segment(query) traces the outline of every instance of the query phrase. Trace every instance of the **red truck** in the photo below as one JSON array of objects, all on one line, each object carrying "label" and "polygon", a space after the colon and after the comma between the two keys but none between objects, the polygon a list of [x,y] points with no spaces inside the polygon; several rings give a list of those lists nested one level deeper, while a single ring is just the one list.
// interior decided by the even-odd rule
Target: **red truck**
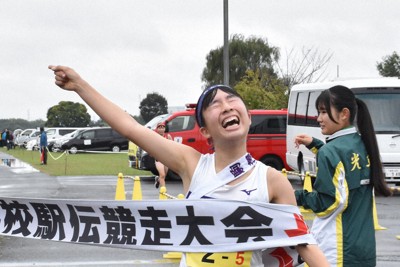
[{"label": "red truck", "polygon": [[[247,146],[248,152],[256,159],[279,170],[285,168],[288,170],[290,169],[286,162],[286,131],[287,109],[280,110],[250,110],[252,122],[248,135]],[[206,140],[201,134],[195,119],[195,104],[188,104],[186,110],[182,111],[178,111],[171,114],[165,119],[166,125],[166,130],[172,137],[175,141],[192,147],[202,153],[213,153],[212,148],[208,145]],[[136,166],[140,169],[148,170],[157,175],[154,165],[154,160],[146,152],[139,148],[137,155],[138,162]]]}]

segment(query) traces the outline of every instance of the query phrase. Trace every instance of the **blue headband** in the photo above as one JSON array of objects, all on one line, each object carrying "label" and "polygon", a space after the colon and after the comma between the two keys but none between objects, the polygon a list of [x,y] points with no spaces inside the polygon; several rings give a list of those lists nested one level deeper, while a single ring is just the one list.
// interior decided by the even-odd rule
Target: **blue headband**
[{"label": "blue headband", "polygon": [[224,88],[231,90],[234,90],[230,87],[225,85],[215,85],[209,87],[203,91],[198,100],[195,111],[196,116],[196,120],[200,128],[204,126],[204,122],[202,114],[203,103],[206,96],[213,91],[217,89]]}]

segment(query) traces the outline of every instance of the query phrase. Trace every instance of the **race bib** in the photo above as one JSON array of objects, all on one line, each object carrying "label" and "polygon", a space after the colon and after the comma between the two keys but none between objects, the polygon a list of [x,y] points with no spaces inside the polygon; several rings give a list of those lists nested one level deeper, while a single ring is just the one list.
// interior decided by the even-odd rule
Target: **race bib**
[{"label": "race bib", "polygon": [[244,251],[240,252],[236,252],[216,253],[186,253],[186,262],[187,266],[194,267],[205,267],[209,266],[222,267],[233,267],[237,266],[244,267],[250,267],[252,254],[252,251]]}]

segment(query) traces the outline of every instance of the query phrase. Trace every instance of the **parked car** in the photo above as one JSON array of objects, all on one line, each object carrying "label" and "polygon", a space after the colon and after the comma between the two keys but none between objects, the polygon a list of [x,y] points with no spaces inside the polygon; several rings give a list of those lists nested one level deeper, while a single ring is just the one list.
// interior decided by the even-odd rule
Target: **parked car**
[{"label": "parked car", "polygon": [[18,137],[23,131],[22,129],[15,129],[13,132],[14,139]]},{"label": "parked car", "polygon": [[[48,149],[52,151],[52,148],[56,140],[62,137],[66,134],[70,133],[80,128],[76,127],[56,127],[54,128],[45,128],[45,131],[47,135],[47,141]],[[37,134],[36,137],[28,141],[27,142],[25,146],[27,150],[39,150],[40,136],[40,131],[38,136]]]},{"label": "parked car", "polygon": [[34,151],[39,150],[39,141],[40,135],[39,135],[34,139],[30,140],[23,146],[28,150],[32,150]]},{"label": "parked car", "polygon": [[109,127],[98,127],[94,128],[86,129],[78,134],[73,138],[69,140],[61,146],[62,150],[67,150],[73,154],[77,153],[79,150],[92,151],[110,151],[117,152],[128,149],[128,139],[127,139],[116,132],[116,131]]},{"label": "parked car", "polygon": [[21,132],[15,137],[15,141],[14,142],[16,146],[25,147],[26,143],[30,140],[30,134],[31,134],[36,131],[37,131],[37,129],[31,128],[27,129],[26,129]]},{"label": "parked car", "polygon": [[61,151],[62,149],[62,145],[66,143],[71,139],[72,139],[76,136],[81,132],[89,128],[79,128],[72,132],[64,135],[60,137],[53,140],[53,144],[49,149],[54,152]]},{"label": "parked car", "polygon": [[30,135],[26,137],[22,145],[22,147],[27,148],[29,142],[33,143],[34,142],[39,138],[40,134],[40,130],[35,130],[29,134]]},{"label": "parked car", "polygon": [[77,130],[78,129],[82,129],[84,128],[76,127],[54,127],[50,128],[46,128],[45,130],[47,134],[48,148],[52,151],[53,146],[57,140],[61,138],[67,134],[69,134]]}]

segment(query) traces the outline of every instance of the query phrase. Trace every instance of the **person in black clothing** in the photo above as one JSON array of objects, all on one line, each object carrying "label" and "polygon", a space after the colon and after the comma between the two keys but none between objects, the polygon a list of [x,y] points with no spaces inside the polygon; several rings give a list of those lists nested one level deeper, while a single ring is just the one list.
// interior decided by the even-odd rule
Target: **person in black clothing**
[{"label": "person in black clothing", "polygon": [[6,140],[7,150],[11,149],[13,146],[13,135],[11,131],[10,130],[6,130]]}]

